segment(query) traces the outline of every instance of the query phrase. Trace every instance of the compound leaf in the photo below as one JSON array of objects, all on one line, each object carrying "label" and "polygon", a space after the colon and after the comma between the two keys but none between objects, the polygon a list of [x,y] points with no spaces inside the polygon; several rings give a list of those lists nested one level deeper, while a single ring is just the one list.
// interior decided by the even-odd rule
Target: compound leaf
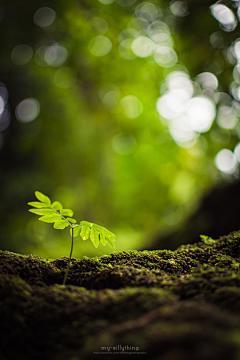
[{"label": "compound leaf", "polygon": [[44,221],[42,222],[53,223],[57,221],[61,220],[61,216],[57,214],[54,214],[50,215],[46,215],[39,218],[39,220]]},{"label": "compound leaf", "polygon": [[53,226],[55,229],[61,229],[61,230],[69,226],[69,224],[64,220],[59,220],[55,222]]},{"label": "compound leaf", "polygon": [[115,238],[116,236],[116,235],[105,228],[101,228],[104,230],[100,230],[105,234],[106,237],[111,238]]},{"label": "compound leaf", "polygon": [[75,219],[71,218],[67,218],[68,221],[72,223],[76,223],[77,221]]},{"label": "compound leaf", "polygon": [[87,240],[89,237],[90,232],[90,228],[86,226],[82,226],[81,232],[80,235],[81,236],[83,240]]},{"label": "compound leaf", "polygon": [[110,245],[115,251],[115,245],[112,239],[106,237],[106,240],[109,246]]},{"label": "compound leaf", "polygon": [[51,209],[29,209],[29,212],[31,212],[38,215],[48,215],[55,214],[55,211]]},{"label": "compound leaf", "polygon": [[51,205],[51,201],[49,197],[45,195],[38,191],[35,191],[35,195],[37,199],[44,203]]},{"label": "compound leaf", "polygon": [[60,209],[60,213],[65,216],[69,216],[72,217],[74,213],[73,212],[71,209]]},{"label": "compound leaf", "polygon": [[47,204],[40,202],[29,202],[28,205],[38,208],[46,208],[44,207],[49,208],[50,206],[51,205]]},{"label": "compound leaf", "polygon": [[52,208],[56,210],[61,210],[63,207],[61,203],[57,201],[54,201],[51,205]]},{"label": "compound leaf", "polygon": [[105,236],[111,238],[115,238],[116,236],[116,235],[105,228],[96,224],[93,224],[91,225],[101,233],[105,234]]},{"label": "compound leaf", "polygon": [[103,246],[105,246],[107,243],[107,241],[103,233],[100,233],[100,241]]},{"label": "compound leaf", "polygon": [[96,229],[92,228],[91,227],[90,238],[95,247],[97,248],[99,244],[99,233]]}]

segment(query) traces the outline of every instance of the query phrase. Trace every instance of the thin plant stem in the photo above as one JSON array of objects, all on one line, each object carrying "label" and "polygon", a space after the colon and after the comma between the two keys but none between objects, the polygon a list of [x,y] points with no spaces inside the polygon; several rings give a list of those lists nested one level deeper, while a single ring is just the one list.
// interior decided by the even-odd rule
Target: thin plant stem
[{"label": "thin plant stem", "polygon": [[71,261],[72,254],[73,248],[73,227],[72,230],[72,240],[70,254],[67,267],[64,278],[63,283],[64,286],[66,283],[67,278],[68,274]]}]

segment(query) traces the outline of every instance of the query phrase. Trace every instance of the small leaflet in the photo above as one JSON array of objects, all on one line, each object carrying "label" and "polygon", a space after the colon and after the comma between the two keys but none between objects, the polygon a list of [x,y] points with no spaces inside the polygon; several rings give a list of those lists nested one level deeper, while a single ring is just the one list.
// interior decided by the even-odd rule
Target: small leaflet
[{"label": "small leaflet", "polygon": [[40,202],[29,202],[28,205],[38,208],[46,208],[44,207],[49,208],[50,206],[50,205]]},{"label": "small leaflet", "polygon": [[91,228],[93,225],[94,224],[86,221],[81,221],[80,224],[82,226],[87,226]]},{"label": "small leaflet", "polygon": [[76,223],[77,221],[75,219],[71,218],[67,218],[68,221],[72,223]]},{"label": "small leaflet", "polygon": [[59,220],[55,222],[53,226],[55,229],[61,229],[61,230],[69,226],[69,224],[64,220]]},{"label": "small leaflet", "polygon": [[48,215],[55,214],[55,211],[51,209],[29,209],[29,212],[31,212],[38,215]]},{"label": "small leaflet", "polygon": [[60,215],[54,214],[52,215],[46,215],[39,218],[39,220],[44,221],[42,222],[53,223],[57,221],[62,219],[61,218]]},{"label": "small leaflet", "polygon": [[100,241],[103,246],[105,246],[107,243],[107,241],[103,233],[100,233]]},{"label": "small leaflet", "polygon": [[111,240],[113,239],[106,238],[106,240],[108,244],[109,245],[114,249],[115,249],[115,245],[113,241]]},{"label": "small leaflet", "polygon": [[37,199],[44,203],[49,204],[47,205],[51,205],[51,201],[49,197],[45,195],[38,191],[35,191],[35,195]]},{"label": "small leaflet", "polygon": [[95,247],[97,248],[99,244],[99,234],[97,230],[93,228],[91,228],[90,238]]},{"label": "small leaflet", "polygon": [[60,213],[64,216],[67,216],[72,217],[74,213],[73,212],[71,209],[60,209]]},{"label": "small leaflet", "polygon": [[51,204],[51,208],[55,209],[56,210],[61,210],[63,207],[61,203],[57,201],[55,201]]},{"label": "small leaflet", "polygon": [[81,236],[83,240],[87,240],[89,237],[90,232],[90,228],[86,226],[82,226],[81,232],[80,235]]}]

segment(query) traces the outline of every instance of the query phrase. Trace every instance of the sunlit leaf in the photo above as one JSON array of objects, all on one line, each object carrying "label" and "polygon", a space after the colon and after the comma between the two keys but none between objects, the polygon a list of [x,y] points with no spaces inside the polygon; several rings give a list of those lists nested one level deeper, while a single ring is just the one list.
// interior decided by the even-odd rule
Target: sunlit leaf
[{"label": "sunlit leaf", "polygon": [[99,230],[99,232],[103,233],[110,238],[112,238],[116,237],[116,235],[105,228],[96,224],[92,224],[92,225],[95,229]]},{"label": "sunlit leaf", "polygon": [[31,212],[38,215],[48,215],[55,214],[55,211],[51,209],[29,209],[29,212]]},{"label": "sunlit leaf", "polygon": [[51,205],[52,208],[56,210],[61,210],[63,207],[61,203],[57,201],[54,201]]},{"label": "sunlit leaf", "polygon": [[94,224],[86,221],[81,221],[80,224],[82,226],[87,226],[91,228],[93,225]]},{"label": "sunlit leaf", "polygon": [[105,228],[104,227],[102,231],[105,235],[106,236],[109,238],[115,238],[116,236],[116,235]]},{"label": "sunlit leaf", "polygon": [[59,220],[55,222],[53,226],[55,229],[63,229],[69,226],[69,224],[64,220]]},{"label": "sunlit leaf", "polygon": [[104,230],[104,228],[96,224],[92,223],[92,227],[94,227],[94,228],[99,230],[100,232],[103,228]]},{"label": "sunlit leaf", "polygon": [[109,245],[114,249],[115,249],[115,245],[112,239],[106,238],[106,240],[108,244]]},{"label": "sunlit leaf", "polygon": [[100,241],[103,246],[105,246],[107,243],[107,241],[103,233],[100,233]]},{"label": "sunlit leaf", "polygon": [[72,223],[76,223],[77,221],[75,219],[71,218],[67,218],[68,221]]},{"label": "sunlit leaf", "polygon": [[38,191],[35,191],[35,195],[37,199],[44,203],[51,205],[51,201],[49,197],[45,195]]},{"label": "sunlit leaf", "polygon": [[61,209],[60,212],[62,215],[67,216],[68,216],[72,217],[74,213],[73,212],[71,209]]},{"label": "sunlit leaf", "polygon": [[83,240],[87,240],[89,237],[90,232],[90,228],[86,226],[82,226],[81,232],[80,235],[81,236]]},{"label": "sunlit leaf", "polygon": [[61,219],[61,216],[56,214],[52,214],[54,215],[46,215],[39,218],[39,220],[44,221],[42,222],[52,223],[57,221]]},{"label": "sunlit leaf", "polygon": [[29,202],[28,205],[38,208],[46,208],[44,207],[49,208],[50,206],[50,205],[40,202]]},{"label": "sunlit leaf", "polygon": [[76,226],[76,227],[70,229],[70,234],[72,237],[72,230],[73,232],[73,237],[76,237],[80,235],[81,227],[80,226]]},{"label": "sunlit leaf", "polygon": [[96,229],[92,228],[91,229],[90,238],[95,247],[97,248],[99,244],[99,233]]}]

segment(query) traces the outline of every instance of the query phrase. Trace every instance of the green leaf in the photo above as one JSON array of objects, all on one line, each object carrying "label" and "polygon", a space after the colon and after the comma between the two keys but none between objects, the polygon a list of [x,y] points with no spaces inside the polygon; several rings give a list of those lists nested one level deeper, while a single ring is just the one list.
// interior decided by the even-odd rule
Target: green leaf
[{"label": "green leaf", "polygon": [[105,229],[104,228],[96,224],[92,223],[92,227],[93,227],[98,230],[101,231],[101,229]]},{"label": "green leaf", "polygon": [[106,234],[104,235],[110,238],[115,238],[116,236],[116,235],[105,228],[96,224],[91,225],[100,232]]},{"label": "green leaf", "polygon": [[80,226],[76,226],[76,227],[70,229],[70,234],[72,237],[72,230],[73,232],[73,237],[76,237],[80,235],[81,227]]},{"label": "green leaf", "polygon": [[61,203],[57,201],[54,201],[51,205],[52,208],[56,210],[61,210],[63,207]]},{"label": "green leaf", "polygon": [[46,208],[44,207],[48,208],[51,206],[49,205],[44,203],[38,202],[29,202],[28,205],[38,208]]},{"label": "green leaf", "polygon": [[37,199],[44,203],[51,205],[51,201],[49,197],[45,195],[38,191],[35,191],[35,195]]},{"label": "green leaf", "polygon": [[97,248],[99,244],[99,233],[96,229],[92,228],[91,229],[90,238],[95,247]]},{"label": "green leaf", "polygon": [[104,233],[106,237],[111,238],[115,238],[116,236],[116,235],[105,228],[103,228],[102,232]]},{"label": "green leaf", "polygon": [[65,216],[69,216],[72,217],[74,213],[73,212],[71,209],[60,209],[60,213]]},{"label": "green leaf", "polygon": [[53,226],[55,229],[63,229],[69,226],[69,224],[64,220],[59,220],[55,222]]},{"label": "green leaf", "polygon": [[51,209],[29,209],[29,212],[31,212],[38,215],[46,215],[55,214],[55,211]]},{"label": "green leaf", "polygon": [[107,243],[107,241],[103,233],[100,233],[100,241],[103,246],[105,246]]},{"label": "green leaf", "polygon": [[106,238],[106,240],[109,246],[110,245],[115,251],[115,245],[113,241],[111,240],[113,239]]},{"label": "green leaf", "polygon": [[81,236],[83,240],[87,240],[89,237],[90,232],[90,228],[86,226],[82,226],[81,232],[80,235]]},{"label": "green leaf", "polygon": [[39,218],[39,220],[44,221],[42,222],[53,223],[57,221],[61,220],[61,219],[60,215],[56,214],[52,214],[54,215],[46,215]]},{"label": "green leaf", "polygon": [[71,218],[67,218],[68,221],[72,223],[76,223],[77,221],[75,219]]},{"label": "green leaf", "polygon": [[80,224],[82,226],[87,226],[91,228],[93,225],[94,224],[86,221],[81,221]]}]

